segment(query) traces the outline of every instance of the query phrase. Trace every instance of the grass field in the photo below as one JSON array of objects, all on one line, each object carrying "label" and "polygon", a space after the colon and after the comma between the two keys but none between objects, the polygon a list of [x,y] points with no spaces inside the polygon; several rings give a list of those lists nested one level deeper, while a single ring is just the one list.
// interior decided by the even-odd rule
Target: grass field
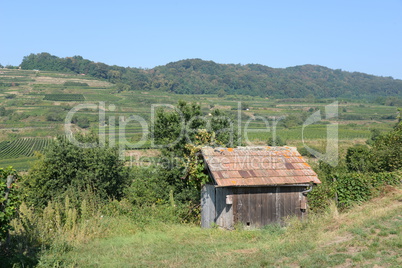
[{"label": "grass field", "polygon": [[[117,92],[113,84],[86,76],[53,72],[14,70],[1,69],[0,74],[0,106],[5,109],[0,115],[0,141],[12,142],[17,139],[30,138],[53,137],[64,133],[64,120],[68,112],[79,104],[92,104],[103,109],[107,126],[111,118],[127,120],[131,115],[139,116],[144,119],[148,128],[151,124],[151,111],[154,104],[165,104],[174,105],[180,100],[199,103],[206,115],[216,108],[224,110],[234,119],[234,126],[240,126],[244,144],[255,145],[266,144],[268,138],[275,134],[285,140],[288,146],[301,146],[305,145],[325,148],[324,141],[326,137],[328,124],[338,124],[339,145],[341,149],[356,143],[361,143],[370,137],[370,130],[374,128],[384,132],[390,130],[396,121],[397,107],[379,105],[362,101],[352,101],[339,100],[338,117],[330,119],[325,118],[325,107],[336,100],[312,100],[302,99],[297,102],[293,100],[278,100],[266,98],[245,96],[226,96],[220,99],[215,95],[177,95],[165,92],[143,92],[139,91]],[[131,143],[136,143],[142,137],[143,131],[141,124],[135,120],[127,123],[125,129],[117,127],[111,132],[116,134],[120,131],[125,132],[126,140]],[[276,123],[303,114],[307,117],[316,111],[321,111],[322,120],[304,128],[301,122],[290,122],[286,127]],[[100,109],[81,109],[74,113],[76,117],[85,118],[89,121],[91,129],[97,132],[99,128],[99,115]],[[14,165],[16,159],[0,156],[0,163],[7,165]],[[248,110],[237,111],[239,106],[243,107],[248,106]],[[65,86],[74,83],[81,86]],[[106,127],[107,135],[111,128]],[[75,126],[74,130],[79,130],[79,126]],[[144,146],[149,146],[149,139]],[[20,167],[27,165],[20,162]],[[123,141],[116,140],[117,144]]]},{"label": "grass field", "polygon": [[103,218],[98,238],[87,240],[70,238],[73,245],[68,251],[58,247],[43,253],[39,267],[54,267],[58,265],[65,267],[400,267],[402,260],[402,189],[398,188],[388,187],[381,197],[342,213],[337,211],[335,206],[325,214],[312,216],[305,222],[289,219],[287,227],[271,225],[261,230],[243,230],[239,227],[235,232],[218,229],[201,229],[197,226],[185,224],[150,223],[145,226],[139,226],[132,220],[125,218]]}]

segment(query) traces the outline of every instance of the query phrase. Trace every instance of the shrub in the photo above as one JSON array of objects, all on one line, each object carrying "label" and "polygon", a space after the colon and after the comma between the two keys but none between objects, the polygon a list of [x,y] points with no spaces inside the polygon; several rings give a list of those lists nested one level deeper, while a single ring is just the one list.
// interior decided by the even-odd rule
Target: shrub
[{"label": "shrub", "polygon": [[372,150],[371,161],[373,165],[372,171],[378,172],[387,171],[394,171],[402,168],[402,122],[399,122],[392,131],[386,134],[381,136],[375,140]]},{"label": "shrub", "polygon": [[359,173],[346,173],[337,179],[335,184],[339,205],[341,207],[350,207],[353,203],[366,201],[370,198],[371,194],[371,189],[372,187],[369,178],[365,174]]},{"label": "shrub", "polygon": [[271,137],[268,138],[267,143],[268,146],[282,146],[286,145],[286,141],[282,140],[279,136],[275,136],[277,137],[274,139]]},{"label": "shrub", "polygon": [[[46,149],[44,154],[39,156],[38,160],[29,171],[23,182],[25,194],[29,203],[43,208],[50,200],[61,198],[67,195],[74,201],[78,202],[82,193],[89,189],[93,190],[95,194],[104,200],[111,198],[121,198],[123,194],[123,190],[126,185],[126,180],[125,169],[122,162],[119,158],[119,154],[117,148],[102,147],[84,148],[77,146],[66,139],[62,137],[58,137],[56,141],[49,145]],[[97,143],[97,138],[92,135],[87,136],[82,136],[78,138],[81,142],[93,143]]]},{"label": "shrub", "polygon": [[130,172],[129,179],[131,181],[131,185],[124,190],[125,198],[134,205],[141,206],[166,203],[169,199],[169,193],[172,187],[170,187],[168,183],[162,179],[161,179],[156,167],[140,168],[142,167],[133,167]]},{"label": "shrub", "polygon": [[[316,156],[312,154],[308,151],[306,147],[302,146],[304,147],[300,147],[297,149],[299,153],[303,156],[305,156],[315,158]],[[318,149],[314,147],[309,147],[316,151],[320,151]]]},{"label": "shrub", "polygon": [[83,82],[77,82],[71,81],[67,81],[66,83],[65,81],[63,85],[66,86],[77,86],[82,87],[87,86],[85,87],[90,86],[87,83]]},{"label": "shrub", "polygon": [[346,164],[349,171],[364,172],[368,171],[372,168],[372,164],[370,160],[370,157],[371,151],[367,146],[363,145],[356,145],[356,146],[348,148],[347,150],[346,159]]},{"label": "shrub", "polygon": [[315,212],[321,212],[325,210],[330,204],[332,199],[333,201],[335,197],[335,187],[330,183],[328,183],[324,181],[322,184],[318,185],[309,193],[308,194],[308,201],[310,209]]}]

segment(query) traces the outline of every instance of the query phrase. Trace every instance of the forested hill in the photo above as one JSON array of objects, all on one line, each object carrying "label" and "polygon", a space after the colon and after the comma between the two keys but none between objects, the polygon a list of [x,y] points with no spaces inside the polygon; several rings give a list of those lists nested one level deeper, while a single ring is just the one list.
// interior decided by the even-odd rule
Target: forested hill
[{"label": "forested hill", "polygon": [[390,77],[381,77],[355,72],[348,72],[315,65],[306,65],[284,68],[272,68],[258,64],[218,64],[212,61],[206,61],[199,59],[188,59],[170,63],[150,69],[143,69],[126,67],[112,66],[84,59],[80,56],[61,58],[45,53],[32,54],[23,58],[21,69],[36,69],[40,70],[82,73],[115,83],[120,90],[160,90],[173,92],[179,94],[240,94],[256,96],[282,98],[301,98],[305,97],[326,98],[336,97],[349,98],[370,98],[392,96],[402,97],[402,80],[394,79]]}]

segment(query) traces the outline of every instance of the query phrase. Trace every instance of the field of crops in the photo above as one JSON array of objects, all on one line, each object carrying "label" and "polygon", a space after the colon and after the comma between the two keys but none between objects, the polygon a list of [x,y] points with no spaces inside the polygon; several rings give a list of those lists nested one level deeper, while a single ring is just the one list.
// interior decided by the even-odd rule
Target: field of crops
[{"label": "field of crops", "polygon": [[13,141],[12,142],[8,141],[4,141],[0,143],[0,159],[6,159],[22,157],[29,157],[33,156],[35,151],[41,151],[50,143],[51,139],[49,138],[21,138]]},{"label": "field of crops", "polygon": [[85,99],[85,97],[81,94],[46,94],[43,100],[56,101],[84,101]]}]

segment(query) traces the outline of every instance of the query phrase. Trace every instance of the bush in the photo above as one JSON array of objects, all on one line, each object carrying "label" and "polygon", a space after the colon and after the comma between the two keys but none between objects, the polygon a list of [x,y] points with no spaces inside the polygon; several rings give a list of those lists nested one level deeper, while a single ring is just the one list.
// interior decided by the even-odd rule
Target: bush
[{"label": "bush", "polygon": [[333,201],[335,197],[335,187],[330,183],[328,183],[324,181],[323,183],[314,187],[312,192],[308,193],[308,201],[310,209],[315,212],[321,212],[325,210],[330,204],[332,199]]},{"label": "bush", "polygon": [[391,172],[402,168],[402,122],[399,122],[392,131],[386,134],[381,136],[375,140],[372,150],[371,158],[370,159],[373,165],[372,171],[379,172],[387,171]]},{"label": "bush", "polygon": [[90,126],[90,122],[88,118],[86,117],[79,117],[77,120],[76,124],[81,128],[89,128]]},{"label": "bush", "polygon": [[16,94],[8,94],[4,97],[7,99],[14,99],[16,96]]},{"label": "bush", "polygon": [[80,82],[68,81],[66,83],[65,81],[63,85],[66,86],[77,86],[82,87],[87,86],[85,87],[90,86],[86,83]]},{"label": "bush", "polygon": [[282,146],[286,145],[286,141],[282,140],[279,136],[275,136],[277,137],[274,139],[271,137],[268,138],[267,143],[268,146]]},{"label": "bush", "polygon": [[370,158],[371,151],[367,146],[363,145],[356,145],[356,146],[348,148],[347,150],[346,159],[346,164],[349,171],[364,172],[371,170],[372,166],[372,164]]},{"label": "bush", "polygon": [[130,172],[129,179],[131,181],[131,185],[124,190],[125,197],[128,201],[134,205],[139,206],[143,206],[157,204],[161,204],[166,203],[169,199],[169,193],[172,187],[165,181],[161,179],[156,167],[140,168],[142,167],[133,167]]},{"label": "bush", "polygon": [[[28,203],[40,207],[44,207],[50,200],[62,198],[69,195],[73,202],[79,203],[81,199],[81,194],[89,189],[102,199],[106,200],[110,198],[121,198],[126,184],[126,172],[122,162],[119,158],[119,154],[117,148],[101,147],[87,148],[83,148],[73,144],[63,137],[58,137],[56,141],[50,144],[46,149],[44,154],[39,156],[38,160],[29,171],[28,175],[23,180],[23,188],[26,195]],[[79,141],[91,143],[97,142],[97,138],[92,135],[79,137]]]},{"label": "bush", "polygon": [[46,120],[49,121],[60,122],[64,120],[64,117],[59,113],[53,112],[46,114]]},{"label": "bush", "polygon": [[[304,147],[300,147],[297,149],[299,153],[303,156],[305,156],[315,158],[316,156],[312,154],[308,151],[306,147],[302,146]],[[309,147],[312,149],[316,151],[320,151],[318,149],[314,147]]]},{"label": "bush", "polygon": [[372,186],[369,179],[365,174],[359,173],[348,173],[343,175],[336,180],[335,186],[339,204],[340,207],[348,207],[357,202],[357,203],[369,200],[371,194],[371,190]]}]

